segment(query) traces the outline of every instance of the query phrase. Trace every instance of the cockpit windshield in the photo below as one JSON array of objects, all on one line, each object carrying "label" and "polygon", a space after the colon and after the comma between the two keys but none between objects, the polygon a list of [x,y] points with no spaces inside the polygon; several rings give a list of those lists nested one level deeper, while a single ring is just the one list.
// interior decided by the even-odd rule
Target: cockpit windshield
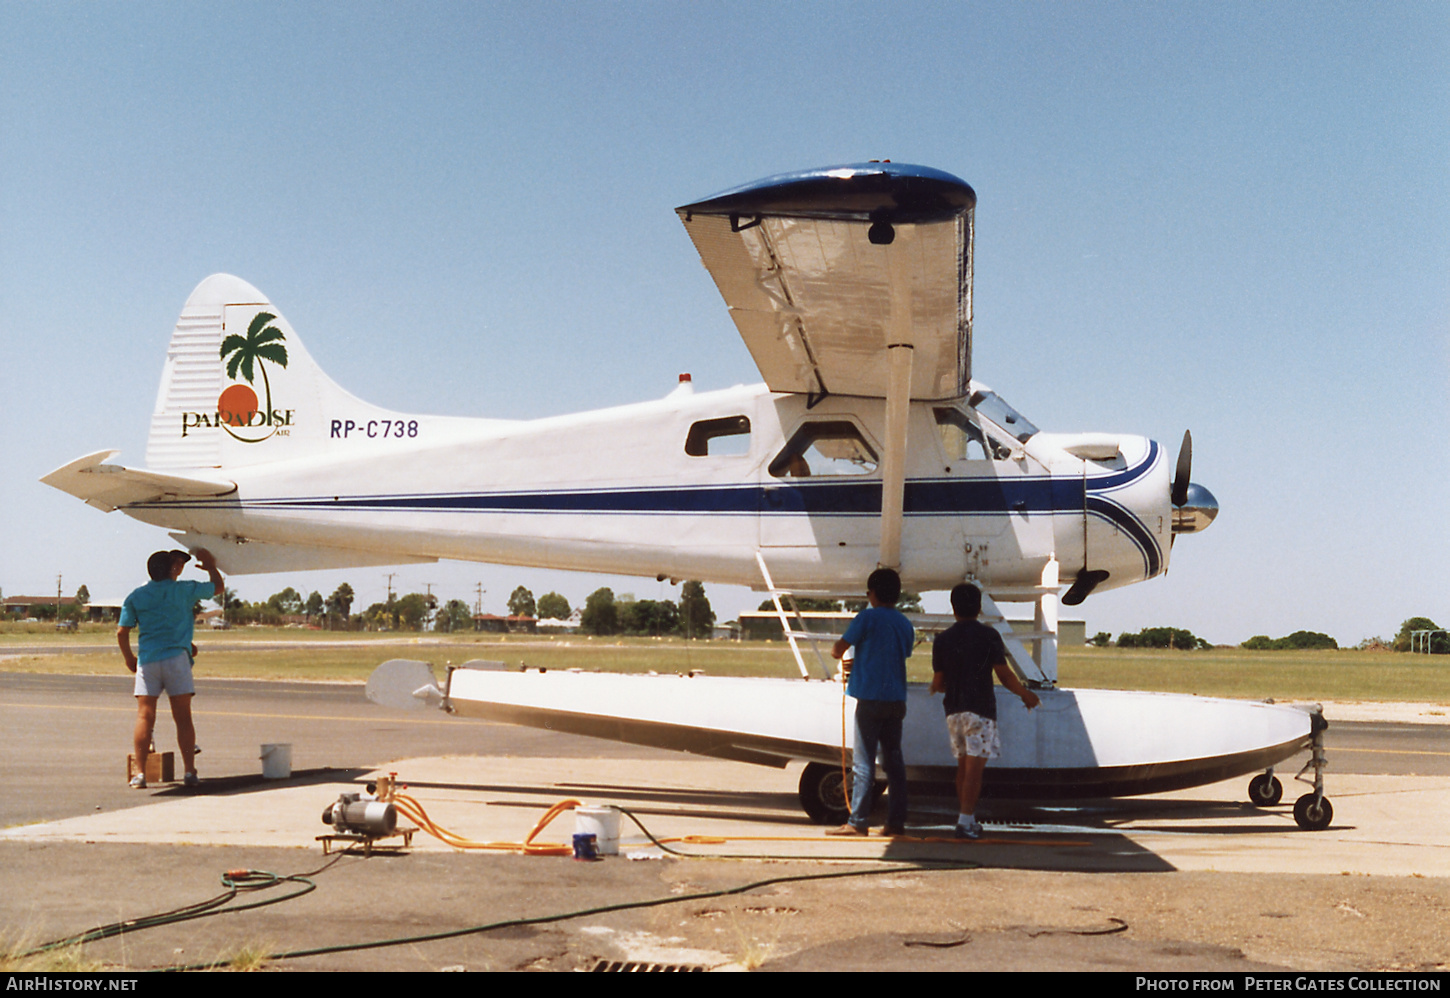
[{"label": "cockpit windshield", "polygon": [[970,404],[975,411],[1010,434],[1019,442],[1024,443],[1038,432],[1038,428],[1009,405],[993,391],[977,391],[971,397]]}]

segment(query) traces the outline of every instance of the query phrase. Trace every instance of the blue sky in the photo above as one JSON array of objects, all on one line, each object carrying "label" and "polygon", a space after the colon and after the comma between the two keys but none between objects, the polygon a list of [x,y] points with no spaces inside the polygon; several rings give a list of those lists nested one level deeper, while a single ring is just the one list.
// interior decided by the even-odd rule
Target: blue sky
[{"label": "blue sky", "polygon": [[[1091,631],[1176,624],[1219,643],[1307,628],[1353,643],[1419,614],[1450,622],[1446,501],[1450,456],[1450,8],[1443,4],[619,3],[522,4],[0,3],[0,303],[5,473],[0,483],[0,587],[9,596],[87,585],[94,596],[125,593],[165,534],[37,484],[54,466],[107,446],[139,465],[166,345],[181,302],[206,274],[232,271],[267,293],[334,379],[367,401],[405,411],[525,418],[660,397],[688,370],[702,389],[760,380],[672,207],[780,171],[879,157],[930,165],[965,178],[978,191],[975,372],[1044,429],[1146,433],[1175,450],[1185,427],[1195,434],[1194,478],[1215,492],[1224,511],[1211,530],[1178,545],[1168,577],[1091,599],[1081,608]],[[601,584],[651,599],[679,595],[655,582],[449,563],[399,569],[393,586],[470,599],[480,581],[494,612],[518,583],[578,600]],[[384,570],[238,578],[245,598],[352,583],[364,604],[384,596]],[[760,601],[743,590],[709,587],[722,619]]]}]

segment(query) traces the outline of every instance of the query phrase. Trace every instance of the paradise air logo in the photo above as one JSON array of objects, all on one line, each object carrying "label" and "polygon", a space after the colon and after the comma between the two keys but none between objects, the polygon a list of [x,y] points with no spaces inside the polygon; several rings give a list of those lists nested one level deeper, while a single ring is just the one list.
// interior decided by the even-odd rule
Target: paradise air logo
[{"label": "paradise air logo", "polygon": [[[259,443],[275,435],[288,436],[295,411],[274,409],[266,367],[267,361],[285,369],[288,362],[283,333],[274,325],[268,325],[277,316],[263,310],[252,319],[245,336],[235,334],[227,336],[221,344],[219,358],[226,361],[226,374],[234,382],[220,393],[215,414],[188,412],[182,413],[182,437],[192,428],[219,426],[240,443]],[[253,387],[256,373],[261,373],[266,404],[261,406]],[[239,372],[245,383],[238,379]]]}]

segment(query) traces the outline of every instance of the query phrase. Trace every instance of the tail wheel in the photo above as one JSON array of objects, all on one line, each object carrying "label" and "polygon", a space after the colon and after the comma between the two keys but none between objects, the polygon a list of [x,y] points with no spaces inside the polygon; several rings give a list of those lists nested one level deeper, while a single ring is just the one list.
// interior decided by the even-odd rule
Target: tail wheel
[{"label": "tail wheel", "polygon": [[802,807],[811,820],[819,824],[842,824],[849,815],[849,772],[844,783],[840,767],[812,762],[803,769],[799,784],[799,796]]},{"label": "tail wheel", "polygon": [[1333,810],[1329,800],[1311,793],[1299,798],[1294,806],[1295,821],[1301,829],[1315,831],[1324,830],[1330,826],[1333,816]]},{"label": "tail wheel", "polygon": [[1281,782],[1275,777],[1267,773],[1263,773],[1251,780],[1248,787],[1248,795],[1251,803],[1259,807],[1269,807],[1279,804],[1282,798],[1283,790]]}]

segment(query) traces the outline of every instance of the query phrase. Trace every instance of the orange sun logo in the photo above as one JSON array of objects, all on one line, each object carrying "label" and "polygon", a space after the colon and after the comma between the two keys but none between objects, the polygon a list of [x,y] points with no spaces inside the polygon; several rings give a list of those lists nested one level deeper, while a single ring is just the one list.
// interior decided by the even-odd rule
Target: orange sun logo
[{"label": "orange sun logo", "polygon": [[244,427],[249,425],[258,409],[258,399],[252,388],[245,384],[238,383],[230,386],[223,391],[218,400],[217,409],[221,418],[226,424],[236,427]]}]

